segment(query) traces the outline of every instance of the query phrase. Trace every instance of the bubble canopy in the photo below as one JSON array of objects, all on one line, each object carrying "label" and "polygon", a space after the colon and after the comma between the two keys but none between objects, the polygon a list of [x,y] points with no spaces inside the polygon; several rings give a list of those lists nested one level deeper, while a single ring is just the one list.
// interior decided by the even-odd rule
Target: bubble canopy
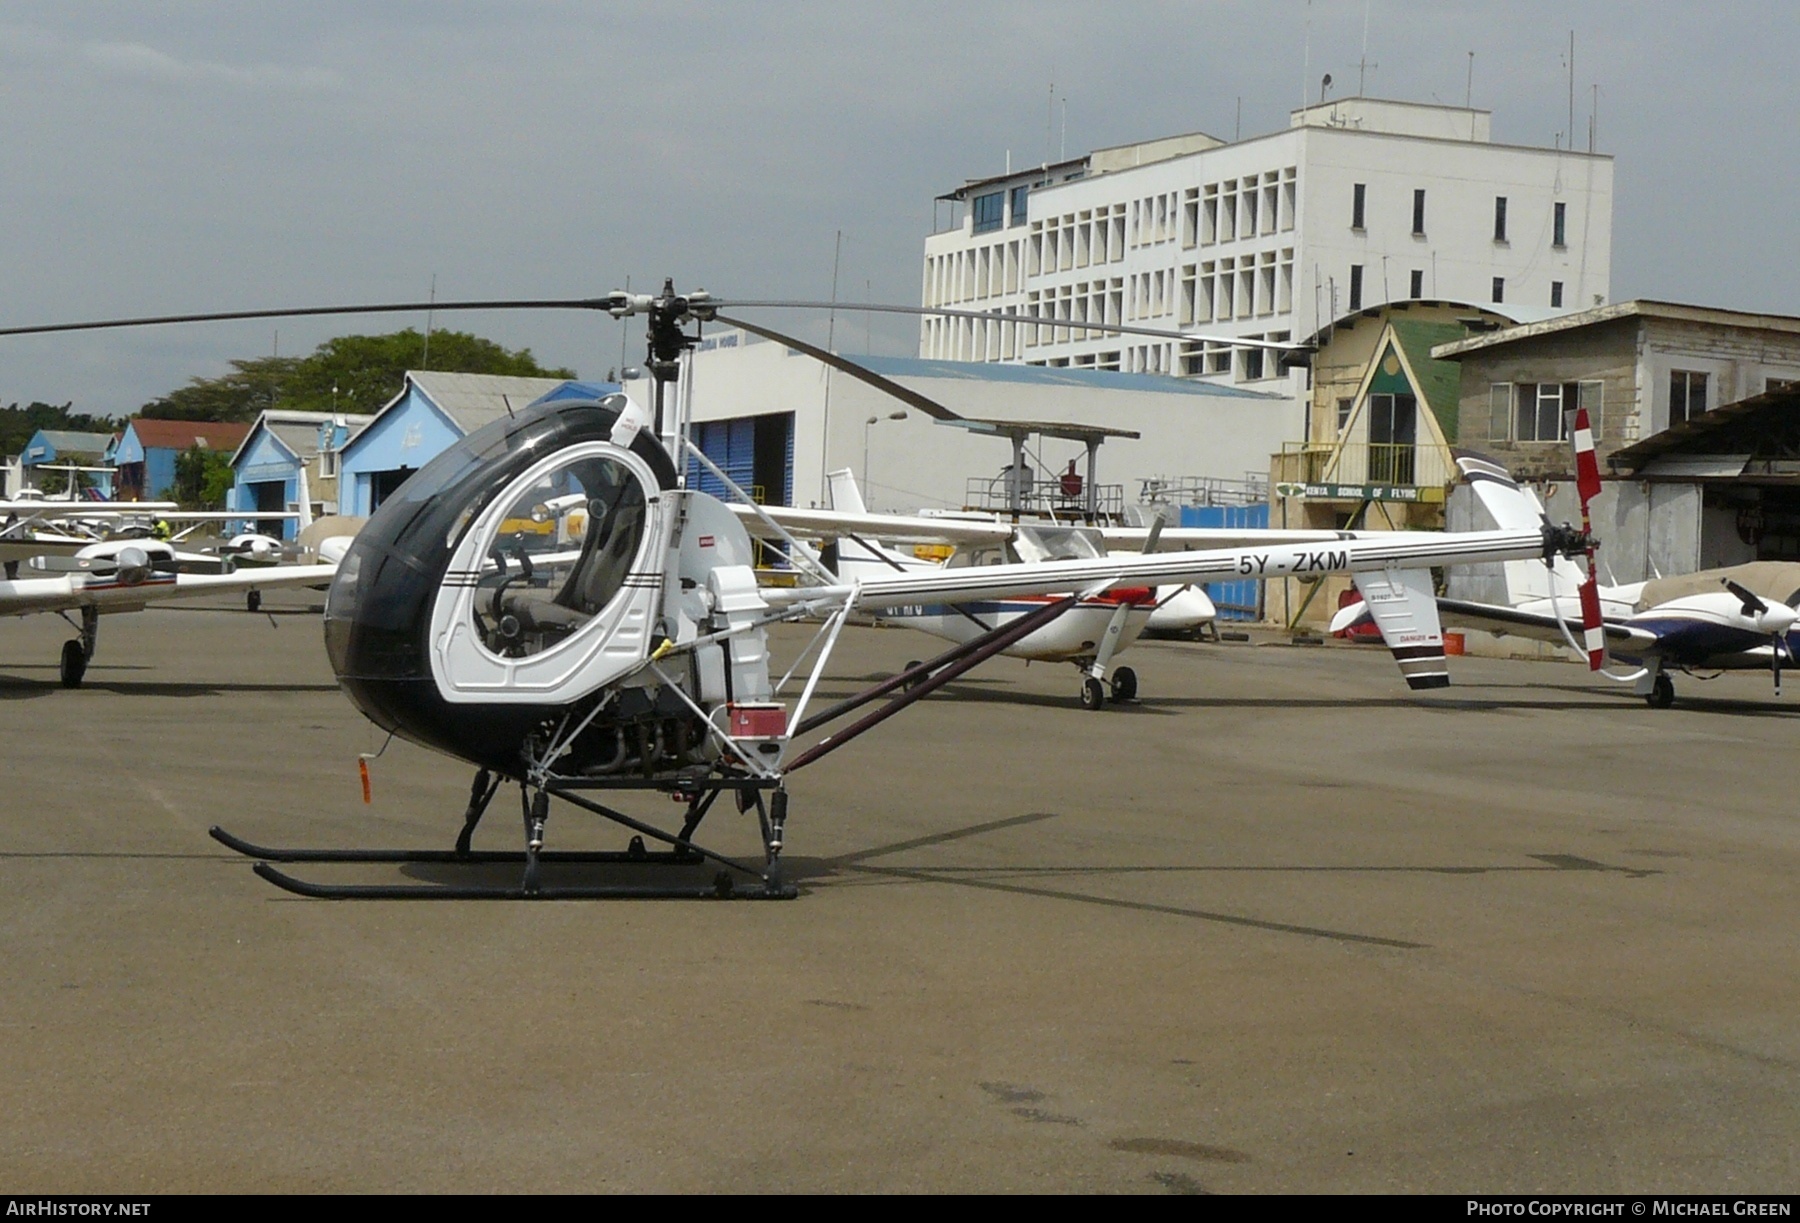
[{"label": "bubble canopy", "polygon": [[[597,400],[563,400],[537,405],[487,425],[459,441],[410,477],[370,518],[341,563],[326,603],[325,632],[327,651],[338,680],[354,704],[377,725],[425,745],[507,773],[517,770],[519,742],[547,710],[533,706],[448,706],[437,691],[430,665],[432,607],[447,577],[452,553],[474,519],[519,476],[558,450],[584,442],[606,442],[628,401],[620,394]],[[662,490],[675,487],[675,468],[651,434],[640,430],[629,448],[653,470]],[[616,493],[616,488],[589,474],[596,502]],[[578,583],[570,589],[591,602],[591,592]]]}]

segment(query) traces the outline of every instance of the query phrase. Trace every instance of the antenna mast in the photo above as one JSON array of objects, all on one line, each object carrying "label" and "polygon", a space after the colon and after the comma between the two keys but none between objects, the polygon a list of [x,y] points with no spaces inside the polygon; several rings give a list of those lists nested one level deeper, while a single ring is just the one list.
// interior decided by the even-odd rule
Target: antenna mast
[{"label": "antenna mast", "polygon": [[1568,125],[1566,130],[1568,135],[1568,148],[1573,149],[1573,128],[1575,104],[1575,32],[1571,29],[1569,37],[1568,76]]}]

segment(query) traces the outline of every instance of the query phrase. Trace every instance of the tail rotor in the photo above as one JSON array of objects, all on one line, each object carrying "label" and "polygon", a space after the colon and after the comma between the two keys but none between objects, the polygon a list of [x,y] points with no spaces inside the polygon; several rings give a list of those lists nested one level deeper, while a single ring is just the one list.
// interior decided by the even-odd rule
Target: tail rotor
[{"label": "tail rotor", "polygon": [[1574,438],[1578,495],[1580,504],[1582,534],[1585,538],[1588,577],[1579,590],[1585,649],[1591,671],[1602,671],[1606,660],[1606,642],[1599,600],[1596,553],[1597,547],[1592,534],[1590,502],[1602,489],[1588,411],[1584,407],[1575,409]]}]

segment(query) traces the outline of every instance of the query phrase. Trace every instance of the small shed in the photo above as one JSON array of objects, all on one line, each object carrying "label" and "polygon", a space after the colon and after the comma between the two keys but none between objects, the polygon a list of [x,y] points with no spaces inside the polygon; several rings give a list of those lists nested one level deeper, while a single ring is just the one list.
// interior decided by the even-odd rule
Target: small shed
[{"label": "small shed", "polygon": [[577,382],[548,378],[413,371],[407,373],[403,387],[342,449],[340,471],[343,515],[369,516],[412,473],[461,438],[484,425],[540,400],[551,398],[597,398],[617,390],[616,384]]},{"label": "small shed", "polygon": [[176,460],[179,455],[196,446],[230,455],[241,445],[253,426],[243,423],[140,419],[129,421],[113,451],[113,463],[117,470],[118,495],[122,498],[136,500],[162,500],[174,486]]},{"label": "small shed", "polygon": [[[268,409],[249,429],[231,460],[236,478],[227,498],[227,509],[273,513],[301,511],[317,516],[338,513],[338,457],[353,430],[369,422],[369,416]],[[265,533],[289,540],[298,534],[297,522],[272,520],[259,527]]]},{"label": "small shed", "polygon": [[[42,489],[49,474],[41,468],[71,466],[98,467],[104,464],[114,439],[112,434],[61,430],[40,429],[31,438],[19,457],[23,488]],[[113,474],[109,471],[84,472],[83,484],[109,499],[113,494]]]}]

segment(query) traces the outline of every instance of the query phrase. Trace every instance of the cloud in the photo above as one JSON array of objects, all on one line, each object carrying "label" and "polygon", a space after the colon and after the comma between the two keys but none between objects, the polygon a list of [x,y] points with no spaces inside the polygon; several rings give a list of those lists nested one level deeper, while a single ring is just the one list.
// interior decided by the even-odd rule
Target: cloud
[{"label": "cloud", "polygon": [[313,92],[343,89],[343,78],[334,70],[311,67],[290,67],[265,63],[245,66],[181,59],[142,43],[114,42],[85,42],[78,49],[81,59],[101,72],[148,81],[181,85],[196,84],[218,84],[251,89],[270,89]]},{"label": "cloud", "polygon": [[142,41],[72,40],[43,28],[18,25],[0,25],[0,58],[53,70],[78,64],[103,77],[176,86],[222,86],[248,90],[290,92],[330,92],[344,89],[347,81],[335,69],[270,63],[232,64],[176,56]]}]

